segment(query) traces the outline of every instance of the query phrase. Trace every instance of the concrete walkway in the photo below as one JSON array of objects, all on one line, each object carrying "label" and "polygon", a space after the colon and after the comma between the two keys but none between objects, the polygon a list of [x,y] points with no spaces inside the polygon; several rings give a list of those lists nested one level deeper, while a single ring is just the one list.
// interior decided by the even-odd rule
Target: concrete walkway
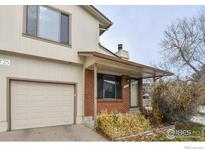
[{"label": "concrete walkway", "polygon": [[17,130],[8,132],[4,132],[0,133],[0,141],[107,141],[107,140],[93,130],[89,128],[82,124],[77,124],[79,125],[62,126],[48,127],[44,128],[40,128],[21,130]]},{"label": "concrete walkway", "polygon": [[199,106],[198,110],[199,114],[197,114],[192,117],[191,118],[190,120],[195,123],[197,123],[203,125],[205,129],[205,106]]}]

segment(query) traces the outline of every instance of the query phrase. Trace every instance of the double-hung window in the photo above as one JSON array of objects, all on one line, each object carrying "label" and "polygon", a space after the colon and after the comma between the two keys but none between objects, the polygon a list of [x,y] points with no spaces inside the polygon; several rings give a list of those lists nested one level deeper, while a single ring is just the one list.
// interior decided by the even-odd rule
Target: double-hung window
[{"label": "double-hung window", "polygon": [[33,36],[62,43],[66,44],[70,44],[69,31],[69,15],[68,15],[45,6],[29,5],[28,4],[26,11],[27,16],[26,17],[26,33],[32,36]]},{"label": "double-hung window", "polygon": [[122,98],[121,85],[121,77],[119,76],[108,75],[102,74],[98,74],[97,86],[98,88],[98,98],[101,99],[120,99]]}]

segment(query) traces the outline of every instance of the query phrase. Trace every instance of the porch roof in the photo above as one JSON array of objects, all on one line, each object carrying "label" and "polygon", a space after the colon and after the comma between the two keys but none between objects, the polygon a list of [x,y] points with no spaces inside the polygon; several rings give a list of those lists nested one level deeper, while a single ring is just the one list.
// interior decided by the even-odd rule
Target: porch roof
[{"label": "porch roof", "polygon": [[172,73],[167,71],[152,67],[137,63],[132,61],[121,59],[121,58],[108,55],[93,51],[79,51],[78,53],[80,57],[81,56],[85,57],[85,68],[92,69],[94,64],[97,64],[98,70],[103,71],[105,71],[123,74],[124,75],[128,75],[132,77],[136,77],[149,78],[157,77],[170,76],[174,74]]}]

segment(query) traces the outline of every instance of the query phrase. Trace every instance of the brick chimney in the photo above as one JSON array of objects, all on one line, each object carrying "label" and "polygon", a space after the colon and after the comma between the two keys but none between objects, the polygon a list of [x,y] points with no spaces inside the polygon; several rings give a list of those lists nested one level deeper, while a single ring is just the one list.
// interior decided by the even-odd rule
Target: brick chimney
[{"label": "brick chimney", "polygon": [[129,55],[128,51],[124,50],[123,49],[123,44],[118,44],[118,50],[115,54],[117,55],[121,58],[125,60],[129,60]]}]

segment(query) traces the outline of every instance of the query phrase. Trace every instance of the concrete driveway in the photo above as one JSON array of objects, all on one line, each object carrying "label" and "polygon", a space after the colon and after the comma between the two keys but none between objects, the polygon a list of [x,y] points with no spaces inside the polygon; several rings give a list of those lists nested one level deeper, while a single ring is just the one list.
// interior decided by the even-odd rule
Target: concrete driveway
[{"label": "concrete driveway", "polygon": [[79,125],[61,126],[60,126],[41,128],[29,129],[21,130],[17,130],[8,132],[4,132],[0,133],[0,141],[105,141],[107,140],[93,130],[89,128],[82,124],[77,124]]}]

